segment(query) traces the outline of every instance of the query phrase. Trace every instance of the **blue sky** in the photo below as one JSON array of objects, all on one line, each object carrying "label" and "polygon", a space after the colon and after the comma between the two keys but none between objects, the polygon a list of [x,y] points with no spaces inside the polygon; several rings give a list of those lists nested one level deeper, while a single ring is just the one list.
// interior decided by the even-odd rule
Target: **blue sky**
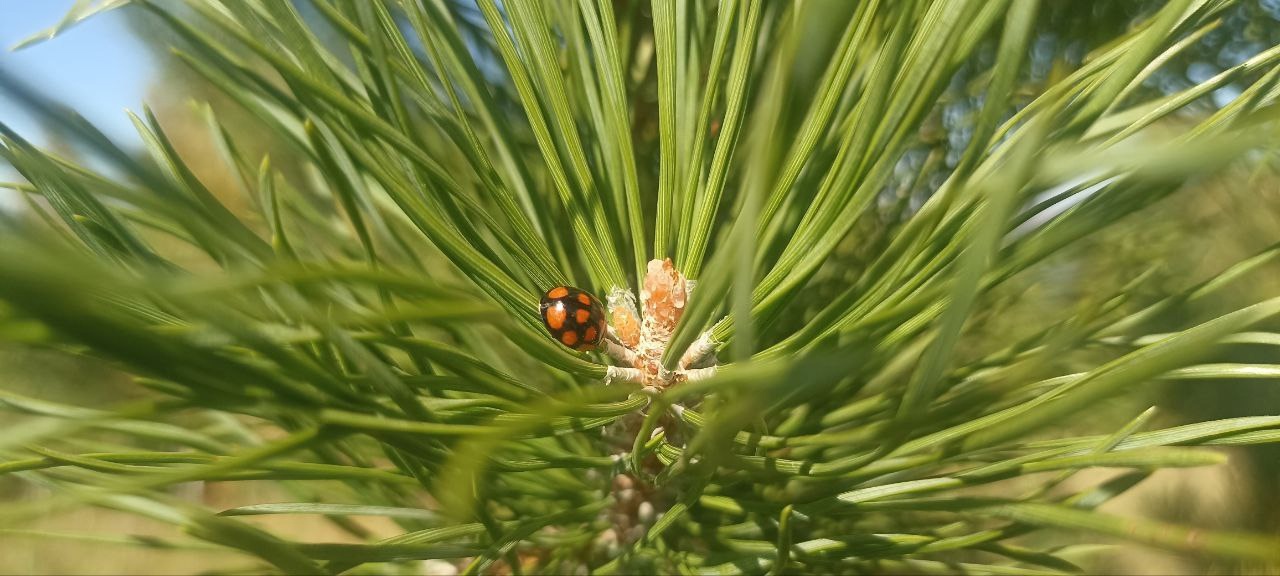
[{"label": "blue sky", "polygon": [[[12,47],[20,41],[59,22],[73,4],[75,0],[0,0],[0,67],[74,108],[123,146],[131,146],[139,141],[124,110],[139,111],[153,71],[153,64],[146,48],[131,32],[122,13],[128,7],[99,14],[67,30],[55,39],[13,52]],[[44,142],[42,131],[34,121],[0,93],[0,119],[33,142]]]}]

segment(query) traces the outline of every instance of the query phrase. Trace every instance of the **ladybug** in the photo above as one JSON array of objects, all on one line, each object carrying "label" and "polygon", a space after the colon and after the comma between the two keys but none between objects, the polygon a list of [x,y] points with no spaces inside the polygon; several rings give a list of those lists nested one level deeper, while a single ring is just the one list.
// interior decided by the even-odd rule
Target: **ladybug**
[{"label": "ladybug", "polygon": [[555,339],[566,346],[579,351],[589,351],[595,349],[604,335],[607,325],[603,307],[598,299],[592,295],[579,289],[567,286],[556,286],[545,293],[541,299],[540,312],[544,325]]}]

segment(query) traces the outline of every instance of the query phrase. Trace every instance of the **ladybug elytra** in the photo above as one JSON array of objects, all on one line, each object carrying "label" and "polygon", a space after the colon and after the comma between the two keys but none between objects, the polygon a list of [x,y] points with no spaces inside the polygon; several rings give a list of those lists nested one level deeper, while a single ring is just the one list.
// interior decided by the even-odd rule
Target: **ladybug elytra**
[{"label": "ladybug elytra", "polygon": [[568,286],[557,286],[546,292],[541,299],[540,312],[543,323],[553,337],[562,344],[579,351],[589,351],[595,349],[604,335],[607,325],[603,307],[598,299],[587,292]]}]

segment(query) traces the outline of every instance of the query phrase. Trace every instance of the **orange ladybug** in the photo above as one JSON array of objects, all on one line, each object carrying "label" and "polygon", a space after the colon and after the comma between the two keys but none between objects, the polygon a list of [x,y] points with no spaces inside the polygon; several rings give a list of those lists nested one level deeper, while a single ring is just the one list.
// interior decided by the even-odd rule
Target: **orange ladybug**
[{"label": "orange ladybug", "polygon": [[589,351],[595,349],[604,335],[607,325],[603,307],[598,299],[585,291],[570,286],[556,286],[545,293],[541,299],[540,312],[543,323],[553,337],[562,344],[579,351]]}]

